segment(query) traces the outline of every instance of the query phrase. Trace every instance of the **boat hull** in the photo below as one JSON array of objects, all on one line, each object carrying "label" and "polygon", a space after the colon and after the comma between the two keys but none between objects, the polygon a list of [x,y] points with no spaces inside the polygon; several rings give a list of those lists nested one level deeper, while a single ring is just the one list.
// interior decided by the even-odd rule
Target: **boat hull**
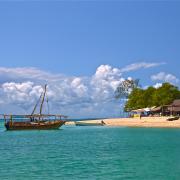
[{"label": "boat hull", "polygon": [[44,130],[55,129],[59,129],[59,127],[60,127],[66,122],[62,120],[55,120],[57,121],[53,121],[39,122],[9,122],[5,123],[5,126],[7,130]]},{"label": "boat hull", "polygon": [[78,126],[103,126],[106,124],[104,122],[96,123],[80,122],[75,122],[75,125]]},{"label": "boat hull", "polygon": [[178,120],[179,119],[178,115],[177,117],[171,117],[167,119],[167,121],[171,121]]}]

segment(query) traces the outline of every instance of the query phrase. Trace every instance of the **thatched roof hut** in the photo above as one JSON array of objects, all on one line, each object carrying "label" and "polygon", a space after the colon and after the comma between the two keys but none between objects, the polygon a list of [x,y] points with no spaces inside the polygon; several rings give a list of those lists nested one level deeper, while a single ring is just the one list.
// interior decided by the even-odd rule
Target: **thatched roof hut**
[{"label": "thatched roof hut", "polygon": [[180,99],[176,99],[176,101],[175,99],[171,105],[175,107],[180,107]]},{"label": "thatched roof hut", "polygon": [[174,100],[172,104],[168,106],[168,109],[172,115],[180,115],[180,99],[175,99],[177,100]]},{"label": "thatched roof hut", "polygon": [[179,115],[180,117],[180,99],[177,99],[173,101],[174,102],[169,105],[159,106],[157,107],[145,108],[133,110],[131,112],[139,114],[144,113],[156,114],[167,115]]},{"label": "thatched roof hut", "polygon": [[130,111],[136,113],[140,113],[144,112],[144,109],[137,109],[135,110]]},{"label": "thatched roof hut", "polygon": [[158,107],[153,108],[152,107],[151,112],[156,113],[160,113],[162,110],[162,106],[158,106]]},{"label": "thatched roof hut", "polygon": [[180,106],[178,107],[173,107],[172,110],[174,112],[180,112]]}]

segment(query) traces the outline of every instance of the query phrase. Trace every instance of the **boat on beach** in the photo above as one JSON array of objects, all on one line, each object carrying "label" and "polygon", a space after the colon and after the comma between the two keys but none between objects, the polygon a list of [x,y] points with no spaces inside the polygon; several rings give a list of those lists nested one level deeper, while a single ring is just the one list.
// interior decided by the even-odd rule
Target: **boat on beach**
[{"label": "boat on beach", "polygon": [[[47,85],[45,85],[44,92],[41,94],[39,99],[34,108],[32,113],[29,115],[7,115],[5,114],[3,115],[5,123],[5,126],[7,130],[43,130],[54,129],[58,129],[64,124],[65,124],[67,116],[62,115],[46,114],[42,114],[43,106],[45,100],[46,98],[48,104],[48,99],[46,93],[47,89]],[[35,112],[39,104],[40,104],[40,109],[38,114],[35,114]]]},{"label": "boat on beach", "polygon": [[179,116],[174,116],[176,117],[171,117],[166,120],[168,121],[172,121],[179,120]]},{"label": "boat on beach", "polygon": [[75,121],[75,125],[78,126],[104,126],[105,124],[105,122],[104,121],[96,122],[91,122],[79,121]]}]

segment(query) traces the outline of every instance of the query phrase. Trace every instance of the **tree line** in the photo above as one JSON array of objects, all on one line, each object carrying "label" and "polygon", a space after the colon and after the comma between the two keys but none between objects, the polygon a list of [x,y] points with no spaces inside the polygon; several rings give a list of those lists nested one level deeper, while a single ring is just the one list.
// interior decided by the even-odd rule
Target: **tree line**
[{"label": "tree line", "polygon": [[146,108],[147,107],[160,106],[167,105],[171,103],[176,99],[180,99],[180,93],[179,88],[169,83],[163,83],[161,87],[157,88],[155,88],[152,86],[148,87],[147,89],[143,89],[139,87],[135,87],[131,92],[128,97],[128,99],[125,105],[125,111],[130,111],[134,109]]}]

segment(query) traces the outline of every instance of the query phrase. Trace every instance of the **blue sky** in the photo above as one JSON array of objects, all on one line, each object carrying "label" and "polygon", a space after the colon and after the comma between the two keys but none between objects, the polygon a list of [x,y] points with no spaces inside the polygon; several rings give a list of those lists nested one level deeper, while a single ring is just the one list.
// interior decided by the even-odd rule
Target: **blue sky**
[{"label": "blue sky", "polygon": [[[51,76],[58,75],[62,75],[69,78],[76,77],[82,78],[84,83],[84,78],[92,78],[95,74],[101,65],[109,65],[112,69],[115,68],[121,69],[132,64],[147,63],[147,64],[156,63],[153,67],[146,67],[142,65],[137,69],[123,72],[122,78],[130,77],[139,78],[142,86],[152,85],[166,81],[170,81],[179,86],[180,46],[180,2],[143,2],[139,1],[133,2],[101,2],[80,2],[76,1],[72,2],[45,2],[41,1],[37,2],[19,2],[0,2],[0,67],[4,68],[0,74],[0,79],[2,83],[21,83],[31,81],[37,85],[42,83],[27,78],[23,79],[23,75],[15,79],[3,72],[13,72],[17,70],[16,68],[28,68],[35,68],[43,74],[47,72]],[[95,116],[95,112],[91,111],[90,115]],[[78,96],[75,100],[79,101]],[[1,112],[4,109],[0,107]],[[106,110],[111,107],[105,107]]]}]

